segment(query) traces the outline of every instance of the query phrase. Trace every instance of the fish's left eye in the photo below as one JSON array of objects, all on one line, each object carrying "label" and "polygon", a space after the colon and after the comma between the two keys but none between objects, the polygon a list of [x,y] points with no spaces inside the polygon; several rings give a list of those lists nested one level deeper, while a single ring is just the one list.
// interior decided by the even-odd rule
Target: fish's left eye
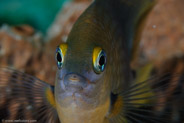
[{"label": "fish's left eye", "polygon": [[104,71],[106,63],[106,54],[104,50],[99,47],[96,47],[93,52],[93,66],[96,73],[99,73]]}]

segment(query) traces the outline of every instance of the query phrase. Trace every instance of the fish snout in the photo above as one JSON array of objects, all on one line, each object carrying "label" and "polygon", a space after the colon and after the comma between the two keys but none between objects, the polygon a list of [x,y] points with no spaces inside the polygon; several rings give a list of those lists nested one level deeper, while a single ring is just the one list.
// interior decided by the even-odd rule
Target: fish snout
[{"label": "fish snout", "polygon": [[84,77],[81,75],[74,73],[69,73],[71,74],[66,74],[64,78],[64,82],[65,88],[70,89],[70,88],[75,89],[80,89],[80,90],[86,87],[87,86],[87,82],[85,78],[86,77]]}]

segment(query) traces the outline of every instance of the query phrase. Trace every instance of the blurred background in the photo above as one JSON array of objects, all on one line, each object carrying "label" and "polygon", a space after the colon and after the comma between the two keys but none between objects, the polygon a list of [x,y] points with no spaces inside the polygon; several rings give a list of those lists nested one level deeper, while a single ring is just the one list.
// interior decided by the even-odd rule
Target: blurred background
[{"label": "blurred background", "polygon": [[10,25],[29,24],[30,25],[34,28],[40,30],[40,31],[45,32],[50,25],[54,20],[58,12],[62,7],[63,3],[67,1],[65,0],[28,0],[1,0],[0,3],[0,23],[1,25],[5,23],[9,24]]},{"label": "blurred background", "polygon": [[[73,24],[80,15],[90,4],[93,0],[29,0],[31,1],[23,0],[1,0],[0,3],[0,66],[10,66],[27,73],[35,76],[42,80],[54,84],[56,67],[55,58],[55,49],[61,42],[65,42]],[[132,62],[132,66],[136,68],[146,63],[151,62],[158,68],[160,69],[163,67],[159,67],[169,63],[175,63],[179,62],[183,63],[184,45],[184,14],[183,10],[184,6],[184,0],[159,0],[149,15],[144,27],[143,32],[141,36],[141,42],[139,48],[139,52],[136,59]]]},{"label": "blurred background", "polygon": [[53,84],[55,79],[56,66],[55,59],[55,50],[58,45],[66,40],[69,33],[71,29],[73,24],[83,11],[88,7],[92,0],[33,0],[29,1],[21,0],[1,0],[0,3],[0,66],[10,66],[16,69],[38,77],[38,78],[47,82]]}]

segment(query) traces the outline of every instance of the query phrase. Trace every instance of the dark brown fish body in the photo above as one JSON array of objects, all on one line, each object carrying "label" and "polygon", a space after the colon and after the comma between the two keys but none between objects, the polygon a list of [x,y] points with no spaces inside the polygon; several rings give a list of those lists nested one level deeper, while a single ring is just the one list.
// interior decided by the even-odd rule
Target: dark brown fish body
[{"label": "dark brown fish body", "polygon": [[[119,94],[127,89],[130,85],[132,81],[131,69],[129,64],[130,62],[132,43],[135,35],[136,27],[140,19],[145,12],[152,4],[152,0],[133,0],[129,1],[119,0],[95,0],[86,11],[82,14],[74,25],[65,45],[67,45],[66,52],[63,56],[63,61],[62,68],[58,70],[56,78],[56,88],[55,92],[56,102],[57,109],[59,113],[60,119],[63,122],[68,122],[68,123],[77,121],[80,122],[102,122],[113,112],[109,112],[113,106],[112,105],[111,94]],[[94,69],[93,58],[95,48],[100,48],[104,50],[106,54],[106,61],[107,61],[104,72],[96,73]],[[73,83],[72,76],[78,79],[78,81],[74,83],[82,90],[73,87]],[[65,83],[72,83],[71,86]],[[62,43],[60,48],[62,51]],[[84,112],[79,114],[76,112]],[[69,117],[73,117],[72,119]]]}]

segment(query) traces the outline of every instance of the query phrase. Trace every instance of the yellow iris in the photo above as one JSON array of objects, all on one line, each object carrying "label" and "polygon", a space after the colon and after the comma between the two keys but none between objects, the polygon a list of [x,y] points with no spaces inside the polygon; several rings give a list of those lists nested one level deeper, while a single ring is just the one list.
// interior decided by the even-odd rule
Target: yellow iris
[{"label": "yellow iris", "polygon": [[67,44],[60,44],[56,50],[56,57],[55,55],[56,59],[58,68],[61,69],[64,61],[64,57],[66,53],[68,45],[67,47]]},{"label": "yellow iris", "polygon": [[96,73],[98,73],[103,72],[105,67],[106,61],[106,55],[104,51],[101,47],[95,47],[93,51],[93,66]]},{"label": "yellow iris", "polygon": [[65,56],[68,46],[67,44],[63,43],[64,44],[60,44],[59,47],[62,53],[63,57]]}]

